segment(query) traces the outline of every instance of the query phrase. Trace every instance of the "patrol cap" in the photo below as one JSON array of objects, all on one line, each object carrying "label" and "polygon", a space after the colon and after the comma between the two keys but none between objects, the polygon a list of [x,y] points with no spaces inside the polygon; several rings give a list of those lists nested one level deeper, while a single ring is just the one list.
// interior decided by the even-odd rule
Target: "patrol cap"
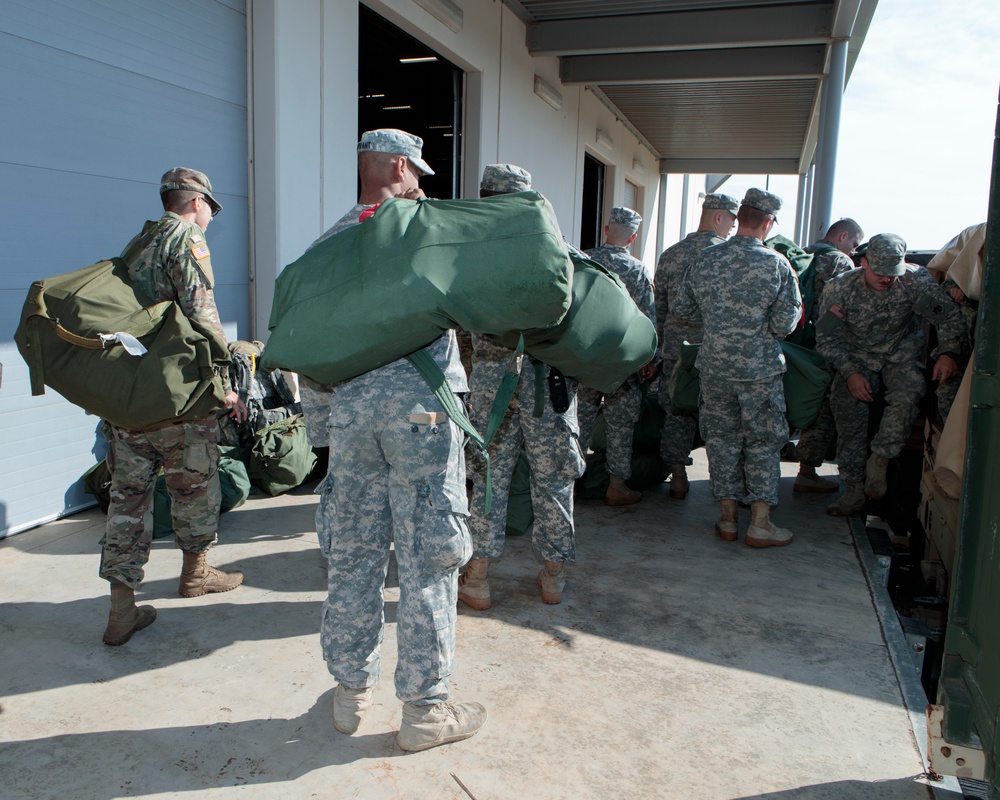
[{"label": "patrol cap", "polygon": [[198,192],[206,196],[214,216],[222,210],[221,204],[213,197],[211,184],[207,176],[203,173],[193,169],[182,167],[175,167],[167,172],[162,176],[159,192],[161,196],[168,191],[177,190],[186,190]]},{"label": "patrol cap", "polygon": [[875,235],[869,242],[865,256],[871,270],[878,275],[886,277],[894,277],[902,275],[905,271],[906,242],[900,236],[889,233]]},{"label": "patrol cap", "polygon": [[609,222],[611,224],[619,224],[627,227],[634,231],[637,231],[642,221],[641,215],[634,210],[626,207],[614,207],[611,212]]},{"label": "patrol cap", "polygon": [[706,194],[703,204],[703,209],[719,209],[727,211],[735,216],[738,213],[739,203],[736,199],[728,195],[719,193]]},{"label": "patrol cap", "polygon": [[777,212],[782,208],[782,201],[780,197],[772,193],[755,188],[750,188],[743,199],[742,204],[756,209],[772,216],[777,220]]},{"label": "patrol cap", "polygon": [[357,147],[358,153],[367,152],[381,152],[398,155],[404,155],[419,170],[422,175],[435,175],[434,171],[430,167],[421,157],[423,142],[422,138],[398,129],[379,129],[364,132]]},{"label": "patrol cap", "polygon": [[480,186],[480,191],[488,191],[505,194],[531,190],[531,174],[519,166],[510,164],[488,164],[484,169]]}]

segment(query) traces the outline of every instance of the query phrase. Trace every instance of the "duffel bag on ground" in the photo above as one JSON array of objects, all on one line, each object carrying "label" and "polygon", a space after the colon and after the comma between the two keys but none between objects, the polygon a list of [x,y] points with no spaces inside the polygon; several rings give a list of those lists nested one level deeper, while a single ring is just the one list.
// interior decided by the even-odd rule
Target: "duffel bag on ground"
[{"label": "duffel bag on ground", "polygon": [[[115,258],[72,272],[32,283],[14,339],[29,368],[32,395],[41,395],[48,385],[71,402],[123,429],[148,430],[171,421],[204,419],[224,407],[224,393],[212,367],[229,363],[229,354],[223,343],[185,316],[177,302],[152,302],[131,284],[124,261]],[[143,355],[131,355],[120,339],[131,336],[148,351]]]},{"label": "duffel bag on ground", "polygon": [[317,465],[317,454],[308,441],[304,422],[300,414],[272,424],[255,434],[250,454],[249,473],[251,481],[268,495],[275,496],[300,485],[312,474]]},{"label": "duffel bag on ground", "polygon": [[292,370],[322,384],[341,382],[396,360],[432,343],[446,329],[458,327],[473,333],[495,333],[548,326],[561,320],[569,306],[573,268],[549,202],[535,191],[472,200],[386,200],[371,218],[318,244],[285,269],[277,279],[263,366]]}]

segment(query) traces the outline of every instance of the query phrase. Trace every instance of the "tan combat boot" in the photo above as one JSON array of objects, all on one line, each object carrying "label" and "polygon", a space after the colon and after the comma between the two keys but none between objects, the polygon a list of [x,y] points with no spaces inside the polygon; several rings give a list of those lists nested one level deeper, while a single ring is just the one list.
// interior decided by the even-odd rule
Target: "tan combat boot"
[{"label": "tan combat boot", "polygon": [[867,496],[873,499],[880,499],[884,497],[887,491],[886,469],[889,459],[876,453],[872,453],[865,465],[865,479],[864,491]]},{"label": "tan combat boot", "polygon": [[793,535],[791,531],[777,526],[769,519],[770,507],[766,502],[758,501],[751,505],[751,523],[748,529],[745,541],[747,545],[758,548],[776,546],[784,546],[792,543]]},{"label": "tan combat boot", "polygon": [[804,464],[800,464],[799,471],[793,486],[793,491],[797,493],[832,493],[837,491],[838,487],[837,481],[825,479],[817,475],[815,467]]},{"label": "tan combat boot", "polygon": [[612,506],[621,506],[635,504],[641,501],[641,493],[637,491],[630,489],[623,478],[611,475],[609,478],[609,487],[606,493],[604,500],[605,505]]},{"label": "tan combat boot", "polygon": [[111,607],[108,624],[103,636],[103,643],[112,646],[119,646],[129,641],[133,633],[150,625],[156,619],[156,611],[154,607],[147,605],[137,607],[134,602],[134,590],[127,585],[111,581]]},{"label": "tan combat boot", "polygon": [[545,604],[560,604],[562,596],[565,585],[565,562],[559,562],[545,561],[543,567],[538,576],[538,582],[541,589],[541,598]]},{"label": "tan combat boot", "polygon": [[356,732],[365,714],[371,707],[374,687],[367,687],[359,689],[351,689],[338,684],[334,692],[333,708],[334,726],[339,732],[350,735]]},{"label": "tan combat boot", "polygon": [[715,530],[719,537],[726,541],[736,541],[738,538],[738,505],[736,499],[726,499],[720,501],[721,517],[715,526]]},{"label": "tan combat boot", "polygon": [[826,508],[826,513],[833,516],[849,516],[861,513],[866,509],[866,498],[863,484],[856,482],[847,482],[844,494]]},{"label": "tan combat boot", "polygon": [[684,464],[675,464],[670,466],[671,476],[669,491],[670,497],[677,499],[684,499],[689,490],[689,481]]},{"label": "tan combat boot", "polygon": [[476,734],[483,726],[487,719],[486,709],[479,703],[463,703],[459,704],[444,702],[432,705],[418,705],[408,702],[403,705],[400,729],[397,735],[397,743],[404,751],[415,752],[424,750],[447,743],[466,739]]},{"label": "tan combat boot", "polygon": [[486,610],[492,607],[488,579],[489,557],[473,558],[469,561],[466,571],[458,577],[458,599],[475,610]]},{"label": "tan combat boot", "polygon": [[244,579],[243,573],[239,571],[228,573],[222,571],[206,563],[206,552],[196,553],[184,551],[183,556],[183,563],[179,586],[179,594],[184,597],[195,597],[210,593],[226,592],[232,590],[241,585]]}]

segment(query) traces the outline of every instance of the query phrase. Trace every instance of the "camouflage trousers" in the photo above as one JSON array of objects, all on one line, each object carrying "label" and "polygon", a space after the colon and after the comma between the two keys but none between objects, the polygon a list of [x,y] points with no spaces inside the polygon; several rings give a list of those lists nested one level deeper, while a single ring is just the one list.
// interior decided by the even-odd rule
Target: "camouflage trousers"
[{"label": "camouflage trousers", "polygon": [[[523,447],[530,469],[530,492],[534,517],[531,546],[540,560],[572,563],[575,559],[575,537],[573,517],[573,494],[575,481],[584,473],[585,465],[578,439],[576,384],[567,378],[570,405],[564,413],[555,413],[546,391],[540,418],[534,418],[535,368],[525,356],[517,389],[502,423],[488,449],[491,461],[492,505],[489,516],[483,514],[485,499],[485,465],[481,458],[472,458],[470,474],[474,484],[470,522],[475,558],[500,556],[504,547],[509,491],[515,466]],[[506,368],[506,362],[476,361],[472,373],[472,420],[478,431],[485,431],[493,396]]]},{"label": "camouflage trousers", "polygon": [[[384,632],[384,585],[393,544],[399,573],[399,602],[396,615],[398,659],[395,674],[395,693],[403,702],[436,703],[447,699],[454,658],[458,568],[469,560],[472,550],[466,520],[464,434],[444,416],[441,404],[415,370],[405,365],[368,373],[333,389],[329,422],[330,469],[318,490],[320,497],[316,520],[319,544],[328,561],[328,595],[323,606],[320,637],[323,656],[338,683],[350,688],[374,686],[380,675],[380,646]],[[441,420],[428,423],[426,414],[442,414]]]},{"label": "camouflage trousers", "polygon": [[693,464],[690,454],[693,449],[698,422],[697,416],[683,414],[673,414],[670,402],[669,379],[677,361],[664,361],[659,382],[658,401],[665,414],[661,432],[660,456],[663,463],[669,466],[678,464],[683,465]]},{"label": "camouflage trousers", "polygon": [[[892,459],[901,452],[917,414],[926,387],[923,369],[917,361],[901,364],[888,364],[879,371],[863,369],[860,373],[871,383],[873,395],[883,388],[886,405],[879,428],[870,445],[871,452]],[[869,425],[869,404],[854,398],[848,389],[846,379],[838,373],[832,385],[830,400],[838,434],[837,447],[837,461],[841,478],[847,483],[863,483],[865,478],[864,467],[870,452],[867,440]]]},{"label": "camouflage trousers", "polygon": [[603,412],[606,434],[606,466],[609,474],[626,480],[630,477],[635,427],[640,415],[642,398],[639,388],[627,382],[610,395],[603,395],[599,391],[586,387],[579,388],[577,394],[577,413],[580,433],[579,438],[581,450],[585,453],[589,446],[595,420],[603,398]]},{"label": "camouflage trousers", "polygon": [[824,462],[831,445],[836,441],[837,431],[830,402],[830,396],[828,391],[822,402],[817,417],[812,424],[801,430],[799,440],[795,449],[796,457],[800,463],[814,468],[821,466]]},{"label": "camouflage trousers", "polygon": [[109,444],[107,462],[112,474],[107,529],[101,541],[102,553],[99,573],[102,578],[137,588],[144,577],[144,566],[148,560],[153,528],[152,520],[153,494],[161,466],[171,502],[172,523],[178,547],[187,552],[203,552],[215,544],[221,503],[221,492],[218,474],[219,458],[219,426],[215,417],[203,420],[171,425],[155,431],[139,432],[125,430],[105,423],[103,430]]},{"label": "camouflage trousers", "polygon": [[748,503],[762,501],[773,507],[777,504],[780,473],[780,448],[787,441],[788,429],[782,379],[780,375],[758,381],[734,381],[713,379],[702,373],[700,380],[699,417],[702,436],[706,444],[712,490],[716,500],[731,499],[744,500]]}]

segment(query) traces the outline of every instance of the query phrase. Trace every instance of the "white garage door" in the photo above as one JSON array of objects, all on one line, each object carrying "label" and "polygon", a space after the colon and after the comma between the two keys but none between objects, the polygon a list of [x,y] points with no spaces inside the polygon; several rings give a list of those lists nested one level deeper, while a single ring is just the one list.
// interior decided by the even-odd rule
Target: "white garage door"
[{"label": "white garage door", "polygon": [[97,421],[49,390],[43,397],[31,397],[27,369],[12,341],[28,286],[33,280],[72,270],[119,253],[145,220],[160,217],[159,176],[173,166],[190,166],[208,173],[224,210],[207,232],[217,281],[217,301],[228,336],[248,335],[248,306],[246,0],[2,0],[0,10],[0,239],[0,538],[92,503],[78,479],[104,449]]}]

